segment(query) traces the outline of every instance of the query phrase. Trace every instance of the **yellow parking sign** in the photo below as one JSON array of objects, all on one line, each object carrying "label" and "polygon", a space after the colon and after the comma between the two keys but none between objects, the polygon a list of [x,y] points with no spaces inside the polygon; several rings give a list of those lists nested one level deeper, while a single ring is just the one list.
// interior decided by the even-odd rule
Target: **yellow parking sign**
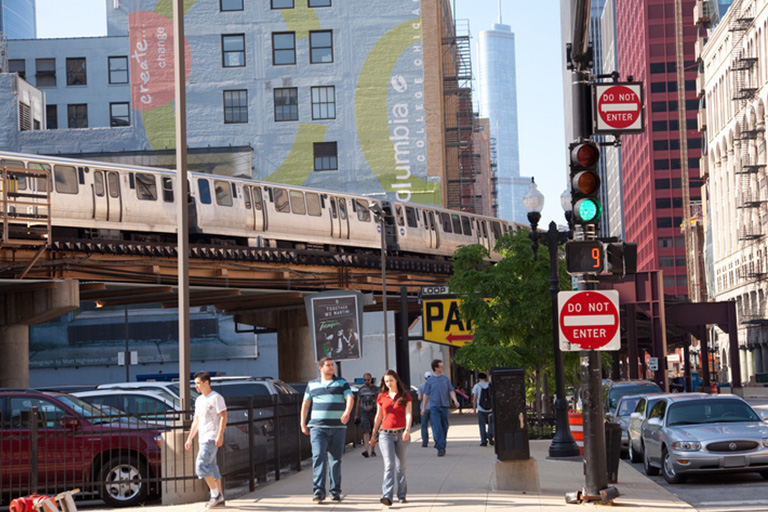
[{"label": "yellow parking sign", "polygon": [[424,340],[459,347],[470,343],[473,338],[473,327],[471,321],[465,321],[459,317],[459,300],[455,298],[440,298],[428,299],[424,298],[422,302],[422,314],[423,336]]}]

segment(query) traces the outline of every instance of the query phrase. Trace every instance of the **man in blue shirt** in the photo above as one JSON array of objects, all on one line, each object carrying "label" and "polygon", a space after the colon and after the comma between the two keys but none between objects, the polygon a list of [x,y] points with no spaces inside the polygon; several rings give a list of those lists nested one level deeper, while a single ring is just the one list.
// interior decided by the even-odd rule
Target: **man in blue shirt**
[{"label": "man in blue shirt", "polygon": [[438,454],[440,458],[445,455],[448,426],[448,414],[451,403],[458,408],[459,406],[454,389],[449,378],[443,374],[444,366],[442,361],[435,359],[432,363],[433,376],[428,379],[425,384],[421,409],[421,414],[424,415],[425,407],[429,406],[429,414],[432,425],[433,437]]},{"label": "man in blue shirt", "polygon": [[[310,436],[313,460],[313,502],[322,502],[326,496],[326,474],[330,475],[330,492],[334,501],[341,501],[341,461],[346,435],[346,425],[349,420],[354,403],[354,395],[346,380],[336,377],[334,362],[330,357],[322,357],[318,363],[321,378],[309,382],[307,386],[302,404],[300,421],[302,433]],[[306,423],[311,404],[311,419]]]}]

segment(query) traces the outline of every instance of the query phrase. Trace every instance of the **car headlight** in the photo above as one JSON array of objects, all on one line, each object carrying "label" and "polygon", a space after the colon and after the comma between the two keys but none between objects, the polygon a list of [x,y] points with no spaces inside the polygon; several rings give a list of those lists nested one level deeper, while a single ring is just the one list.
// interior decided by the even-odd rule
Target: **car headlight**
[{"label": "car headlight", "polygon": [[701,443],[697,441],[676,441],[678,442],[673,442],[671,446],[674,450],[683,451],[697,451],[701,449]]},{"label": "car headlight", "polygon": [[762,443],[764,447],[768,447],[768,438],[763,438],[762,441]]}]

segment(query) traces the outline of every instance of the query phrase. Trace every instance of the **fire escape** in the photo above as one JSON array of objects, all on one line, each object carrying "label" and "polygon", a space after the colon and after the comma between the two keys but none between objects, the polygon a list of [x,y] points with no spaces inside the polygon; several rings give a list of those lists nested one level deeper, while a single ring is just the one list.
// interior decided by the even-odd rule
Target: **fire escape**
[{"label": "fire escape", "polygon": [[469,25],[468,20],[452,20],[450,9],[444,9],[444,16],[448,16],[445,25],[447,33],[442,37],[443,78],[446,178],[446,207],[469,212],[478,212],[477,198],[475,191],[475,180],[477,172],[477,157],[473,145],[474,118],[472,104],[471,86],[472,74]]}]

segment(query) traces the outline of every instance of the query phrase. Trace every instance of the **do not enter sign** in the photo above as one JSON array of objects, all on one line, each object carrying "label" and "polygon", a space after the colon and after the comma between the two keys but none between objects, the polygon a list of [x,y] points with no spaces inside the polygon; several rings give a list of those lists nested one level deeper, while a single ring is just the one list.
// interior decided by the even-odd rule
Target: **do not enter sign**
[{"label": "do not enter sign", "polygon": [[643,131],[642,84],[635,82],[607,84],[594,84],[594,92],[593,105],[595,105],[595,133],[606,133],[610,134],[621,133],[635,133]]},{"label": "do not enter sign", "polygon": [[605,291],[593,291],[559,292],[558,297],[558,307],[560,342],[561,350],[567,351],[590,350],[620,350],[619,313],[619,295],[617,290],[607,290]]}]

